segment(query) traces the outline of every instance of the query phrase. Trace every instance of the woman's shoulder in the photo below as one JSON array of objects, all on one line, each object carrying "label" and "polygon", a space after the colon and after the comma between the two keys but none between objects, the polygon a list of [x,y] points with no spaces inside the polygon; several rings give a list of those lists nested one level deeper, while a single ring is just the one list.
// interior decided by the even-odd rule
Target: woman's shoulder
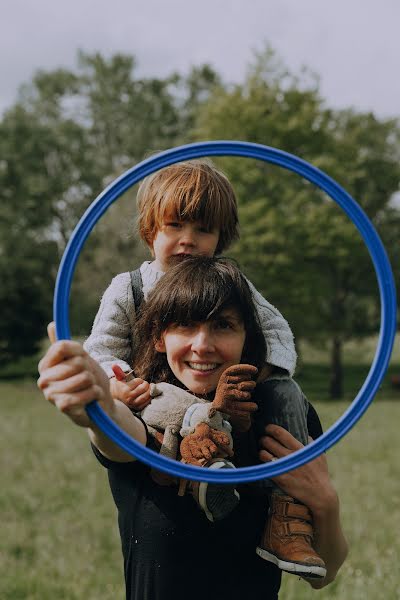
[{"label": "woman's shoulder", "polygon": [[313,405],[309,401],[309,405],[307,417],[307,423],[309,435],[315,440],[323,434],[323,430],[321,422],[317,412]]}]

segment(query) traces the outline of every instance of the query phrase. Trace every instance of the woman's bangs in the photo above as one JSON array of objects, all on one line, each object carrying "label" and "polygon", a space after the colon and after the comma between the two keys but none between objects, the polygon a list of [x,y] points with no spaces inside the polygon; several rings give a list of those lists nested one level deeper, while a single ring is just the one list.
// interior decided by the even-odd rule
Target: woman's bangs
[{"label": "woman's bangs", "polygon": [[191,322],[202,322],[210,320],[226,308],[231,307],[236,308],[241,314],[241,301],[238,302],[237,294],[232,293],[232,289],[228,286],[224,286],[219,282],[214,279],[211,281],[192,280],[189,282],[180,282],[179,287],[174,289],[165,304],[161,319],[163,329],[172,324],[186,323]]}]

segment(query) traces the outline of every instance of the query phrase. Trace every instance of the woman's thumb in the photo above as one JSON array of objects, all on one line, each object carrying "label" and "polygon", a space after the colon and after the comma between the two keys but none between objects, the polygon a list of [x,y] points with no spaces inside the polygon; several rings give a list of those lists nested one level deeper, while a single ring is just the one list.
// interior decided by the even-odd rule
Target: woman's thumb
[{"label": "woman's thumb", "polygon": [[55,327],[55,323],[54,321],[50,323],[49,323],[47,327],[47,331],[49,339],[52,344],[56,342],[57,341]]}]

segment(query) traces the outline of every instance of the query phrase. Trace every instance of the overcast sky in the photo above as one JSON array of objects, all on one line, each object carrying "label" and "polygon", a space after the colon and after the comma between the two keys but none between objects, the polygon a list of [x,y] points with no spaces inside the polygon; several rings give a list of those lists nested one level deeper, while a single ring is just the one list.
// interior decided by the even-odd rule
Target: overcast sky
[{"label": "overcast sky", "polygon": [[320,76],[322,94],[331,106],[339,107],[352,106],[360,110],[371,110],[380,116],[400,116],[400,0],[394,0],[263,0],[112,0],[7,0],[1,0],[0,39],[0,112],[15,102],[18,85],[30,80],[36,69],[53,69],[60,66],[76,67],[76,50],[101,51],[106,57],[116,52],[134,54],[138,62],[138,70],[141,75],[164,76],[176,70],[185,73],[192,64],[211,63],[227,82],[241,81],[254,52],[263,48],[266,42],[270,43],[291,70],[296,70],[305,64]]}]

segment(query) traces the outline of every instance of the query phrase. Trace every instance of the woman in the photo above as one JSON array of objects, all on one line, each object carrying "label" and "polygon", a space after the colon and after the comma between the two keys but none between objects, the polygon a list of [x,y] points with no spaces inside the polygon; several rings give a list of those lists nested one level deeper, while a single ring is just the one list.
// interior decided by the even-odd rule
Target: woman
[{"label": "woman", "polygon": [[[108,470],[110,485],[117,508],[124,561],[127,598],[136,600],[203,599],[234,599],[246,596],[277,599],[282,572],[273,564],[262,560],[255,553],[265,519],[267,498],[265,490],[257,485],[242,486],[240,504],[224,519],[212,524],[198,508],[190,495],[178,496],[176,486],[160,486],[151,476],[150,469],[119,449],[90,422],[84,409],[87,403],[95,398],[116,422],[136,439],[152,448],[157,448],[153,438],[148,435],[144,423],[123,404],[111,398],[107,378],[95,362],[75,342],[58,342],[51,347],[39,366],[40,374],[39,385],[47,398],[79,425],[87,427],[96,457]],[[151,381],[165,381],[186,389],[196,395],[211,400],[223,373],[238,362],[257,364],[264,352],[263,337],[259,328],[247,283],[236,267],[221,259],[196,257],[184,262],[170,270],[159,282],[146,303],[138,323],[141,343],[140,360],[134,367],[137,374]],[[318,459],[294,472],[275,478],[285,492],[297,498],[313,513],[316,545],[326,565],[327,573],[325,579],[311,582],[312,587],[321,587],[333,580],[346,555],[346,545],[340,526],[338,501],[323,459]],[[273,424],[267,432],[260,458],[265,461],[284,455],[302,446],[287,432]],[[235,457],[239,465],[257,461],[252,436],[253,428],[234,436]],[[309,433],[315,438],[319,433],[318,423]],[[259,413],[258,429],[262,427],[263,409]]]}]

